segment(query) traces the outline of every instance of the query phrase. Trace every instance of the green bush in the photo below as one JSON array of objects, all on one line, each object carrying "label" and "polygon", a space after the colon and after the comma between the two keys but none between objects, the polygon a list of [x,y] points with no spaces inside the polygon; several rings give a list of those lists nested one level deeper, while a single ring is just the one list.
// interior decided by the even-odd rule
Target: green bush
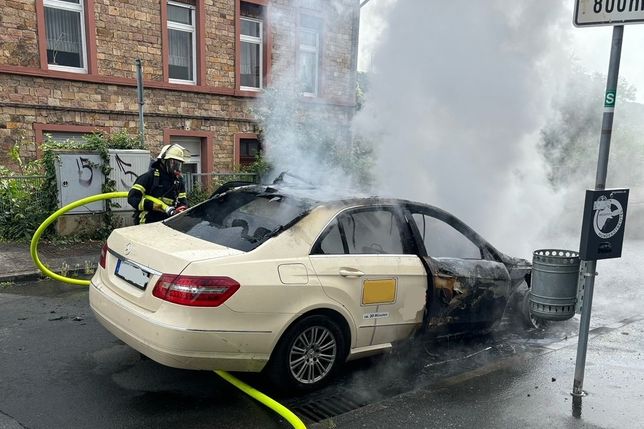
[{"label": "green bush", "polygon": [[[6,240],[29,240],[38,227],[46,218],[50,214],[49,210],[50,204],[43,199],[44,195],[42,191],[42,179],[30,180],[8,179],[0,179],[0,238]],[[0,174],[5,174],[1,170]]]}]

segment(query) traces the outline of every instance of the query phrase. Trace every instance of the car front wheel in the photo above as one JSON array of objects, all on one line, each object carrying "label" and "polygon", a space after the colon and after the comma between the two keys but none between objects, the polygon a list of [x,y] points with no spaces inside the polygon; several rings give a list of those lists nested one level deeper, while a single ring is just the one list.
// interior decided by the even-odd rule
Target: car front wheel
[{"label": "car front wheel", "polygon": [[343,361],[346,354],[344,337],[340,328],[334,320],[322,315],[311,315],[300,320],[290,327],[279,341],[265,370],[265,374],[276,387],[283,389],[293,389],[301,391],[316,389],[329,381],[333,374]]}]

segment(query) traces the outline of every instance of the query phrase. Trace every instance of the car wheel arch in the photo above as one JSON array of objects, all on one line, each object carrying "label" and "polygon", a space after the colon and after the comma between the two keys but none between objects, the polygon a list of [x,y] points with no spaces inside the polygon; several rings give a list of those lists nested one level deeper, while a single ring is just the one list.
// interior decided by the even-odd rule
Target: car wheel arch
[{"label": "car wheel arch", "polygon": [[267,379],[277,390],[285,393],[294,391],[305,392],[327,384],[340,367],[345,364],[350,348],[350,333],[348,322],[340,313],[328,308],[317,308],[300,315],[287,326],[279,337],[268,361],[262,372]]},{"label": "car wheel arch", "polygon": [[352,330],[346,317],[337,310],[328,308],[314,308],[299,315],[288,323],[277,336],[271,352],[271,358],[277,347],[277,345],[289,329],[300,321],[310,316],[319,315],[330,319],[337,323],[340,328],[345,341],[345,348],[347,349],[342,351],[344,355],[344,360],[348,355],[352,345],[353,337]]}]

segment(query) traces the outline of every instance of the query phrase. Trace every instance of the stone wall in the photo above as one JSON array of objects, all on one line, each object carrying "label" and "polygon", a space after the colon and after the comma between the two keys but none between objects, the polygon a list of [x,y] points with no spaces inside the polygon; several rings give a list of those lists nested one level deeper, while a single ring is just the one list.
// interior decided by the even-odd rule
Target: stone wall
[{"label": "stone wall", "polygon": [[0,64],[4,64],[16,66],[35,67],[39,67],[39,61],[36,26],[36,18],[35,5],[33,0],[4,0],[2,10],[0,14]]},{"label": "stone wall", "polygon": [[[6,155],[10,146],[20,141],[26,142],[22,148],[22,156],[28,160],[37,158],[39,152],[35,143],[36,136],[33,124],[58,124],[83,125],[114,132],[125,130],[132,135],[138,134],[138,107],[136,103],[136,89],[132,87],[97,84],[13,75],[0,74],[0,92],[9,100],[22,100],[0,108],[0,164],[7,164]],[[231,171],[233,164],[234,133],[257,133],[259,129],[248,109],[253,100],[203,94],[192,94],[187,102],[185,93],[171,90],[151,89],[146,91],[145,119],[146,123],[146,144],[153,154],[163,145],[163,128],[212,132],[214,139],[214,160],[213,171]]]},{"label": "stone wall", "polygon": [[[237,94],[235,70],[235,0],[202,0],[205,25],[200,31],[204,34],[205,58],[205,81],[196,86],[170,85],[163,81],[161,6],[160,0],[94,0],[96,74],[86,75],[48,71],[40,66],[35,0],[6,0],[0,20],[0,165],[12,165],[7,156],[9,146],[22,141],[22,155],[27,160],[39,157],[34,124],[49,124],[100,127],[110,132],[125,130],[132,135],[138,134],[138,112],[135,83],[135,58],[144,59],[146,144],[153,153],[163,144],[163,128],[211,132],[213,136],[213,171],[229,171],[233,168],[234,134],[259,132],[259,126],[253,118],[252,109],[258,99],[247,94]],[[321,51],[320,101],[338,114],[339,124],[348,124],[353,108],[355,86],[353,33],[357,28],[357,13],[359,0],[307,1],[307,10],[297,7],[302,0],[269,0],[268,5],[272,44],[269,56],[272,63],[293,64],[296,58],[295,47],[296,24],[300,10],[324,16],[325,23]],[[317,10],[309,10],[312,3]]]}]

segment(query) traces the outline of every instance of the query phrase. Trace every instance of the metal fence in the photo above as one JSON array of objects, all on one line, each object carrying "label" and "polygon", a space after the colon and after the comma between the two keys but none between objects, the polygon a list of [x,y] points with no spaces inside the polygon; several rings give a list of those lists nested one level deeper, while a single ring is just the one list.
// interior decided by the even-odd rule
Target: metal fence
[{"label": "metal fence", "polygon": [[186,190],[188,193],[199,190],[203,190],[207,192],[214,192],[218,187],[227,182],[234,181],[244,181],[258,183],[259,178],[257,174],[253,173],[184,173],[184,177],[186,185]]}]

